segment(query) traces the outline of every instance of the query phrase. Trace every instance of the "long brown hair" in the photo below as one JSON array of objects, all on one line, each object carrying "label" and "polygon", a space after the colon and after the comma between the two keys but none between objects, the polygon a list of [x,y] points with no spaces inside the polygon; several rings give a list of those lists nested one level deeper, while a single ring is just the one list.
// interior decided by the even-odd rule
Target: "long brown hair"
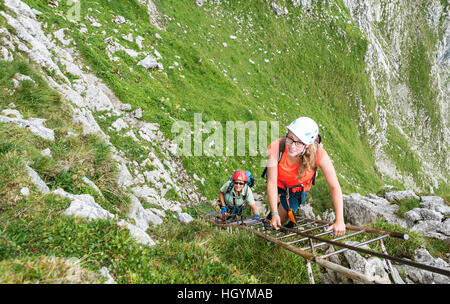
[{"label": "long brown hair", "polygon": [[316,144],[314,143],[309,145],[306,149],[306,151],[303,155],[299,155],[300,164],[298,168],[297,177],[298,180],[302,180],[301,179],[306,171],[307,172],[311,170],[315,167],[316,159]]}]

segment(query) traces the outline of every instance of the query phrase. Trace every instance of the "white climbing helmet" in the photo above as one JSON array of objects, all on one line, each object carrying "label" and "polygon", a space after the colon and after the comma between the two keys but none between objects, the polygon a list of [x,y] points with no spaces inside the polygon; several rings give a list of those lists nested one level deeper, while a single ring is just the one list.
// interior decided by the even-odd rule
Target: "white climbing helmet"
[{"label": "white climbing helmet", "polygon": [[298,137],[301,141],[307,145],[313,144],[315,140],[319,133],[318,126],[315,121],[308,117],[300,117],[293,121],[293,122],[286,128]]}]

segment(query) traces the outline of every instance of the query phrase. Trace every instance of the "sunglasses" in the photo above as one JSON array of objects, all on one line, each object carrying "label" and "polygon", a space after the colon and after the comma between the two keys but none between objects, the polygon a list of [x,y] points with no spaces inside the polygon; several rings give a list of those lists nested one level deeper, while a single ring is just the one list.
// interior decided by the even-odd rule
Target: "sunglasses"
[{"label": "sunglasses", "polygon": [[245,185],[245,182],[234,182],[234,184],[239,185],[243,185],[241,186]]}]

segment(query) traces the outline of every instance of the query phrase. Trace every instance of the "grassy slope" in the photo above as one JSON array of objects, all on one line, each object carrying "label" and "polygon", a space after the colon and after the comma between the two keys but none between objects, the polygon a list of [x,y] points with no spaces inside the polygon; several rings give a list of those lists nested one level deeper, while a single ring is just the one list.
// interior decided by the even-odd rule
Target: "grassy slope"
[{"label": "grassy slope", "polygon": [[[171,134],[172,118],[193,123],[195,113],[202,113],[202,121],[219,120],[225,133],[226,121],[278,121],[283,135],[284,126],[297,117],[303,115],[312,117],[320,123],[325,146],[334,160],[338,172],[345,177],[340,180],[345,192],[361,191],[366,192],[377,190],[382,184],[374,167],[372,154],[364,138],[365,130],[358,129],[358,99],[363,98],[369,112],[375,105],[370,98],[368,80],[364,72],[363,55],[366,49],[366,42],[357,28],[348,24],[346,18],[342,18],[335,7],[317,8],[315,15],[306,14],[300,9],[292,9],[288,18],[276,18],[264,1],[226,2],[217,8],[207,4],[205,9],[196,7],[189,1],[156,1],[161,11],[172,18],[167,24],[167,32],[159,32],[163,39],[159,41],[155,38],[156,28],[148,26],[148,18],[142,8],[134,1],[127,2],[115,1],[82,2],[82,16],[93,16],[104,26],[100,28],[91,27],[88,21],[82,20],[93,35],[80,34],[74,25],[53,14],[54,10],[36,1],[26,1],[44,13],[40,18],[47,21],[52,30],[69,26],[74,31],[66,33],[73,36],[82,54],[95,71],[113,90],[122,102],[144,109],[144,119],[160,122],[162,130],[169,139],[179,134]],[[185,169],[209,180],[207,186],[199,185],[202,192],[211,197],[216,196],[216,190],[224,181],[232,169],[240,167],[245,159],[245,167],[259,175],[262,170],[260,163],[261,156],[252,157],[247,154],[242,157],[215,157],[199,156],[183,158]],[[111,36],[119,37],[120,43],[126,47],[137,49],[136,45],[120,38],[122,34],[128,34],[132,28],[145,37],[144,45],[149,51],[153,45],[163,57],[164,73],[154,71],[151,78],[143,68],[135,65],[144,55],[134,60],[119,51],[115,55],[122,59],[115,64],[106,57],[104,38]],[[114,25],[110,22],[118,14],[135,23],[135,27]],[[264,190],[264,182],[257,180],[257,191]],[[175,61],[179,63],[179,68],[168,69]],[[120,31],[116,34],[111,31],[114,27]],[[236,40],[229,39],[230,35],[238,36]],[[229,44],[226,48],[222,46],[223,41]],[[104,29],[107,35],[99,34]],[[220,166],[213,165],[217,160]]]},{"label": "grassy slope", "polygon": [[[373,165],[370,149],[358,134],[364,134],[364,130],[358,130],[358,108],[355,96],[370,96],[362,58],[367,45],[357,29],[343,21],[306,15],[300,9],[291,11],[291,19],[276,18],[264,2],[223,3],[224,17],[214,16],[214,9],[198,9],[189,1],[156,1],[162,12],[176,19],[167,24],[168,32],[159,32],[163,38],[160,42],[154,38],[155,28],[148,26],[148,17],[136,1],[81,2],[84,17],[88,7],[99,9],[102,13],[90,12],[105,26],[99,30],[86,23],[90,32],[105,30],[107,35],[83,35],[74,30],[71,34],[86,61],[113,90],[122,101],[144,109],[144,119],[158,121],[167,137],[171,137],[171,117],[192,122],[194,113],[203,113],[203,120],[218,120],[224,125],[229,120],[279,120],[281,127],[300,115],[308,115],[320,122],[325,146],[334,160],[337,168],[348,180],[340,179],[345,191],[375,191],[381,184]],[[3,208],[1,246],[7,269],[15,269],[15,259],[21,259],[22,263],[43,255],[86,258],[85,267],[94,270],[106,264],[119,283],[174,283],[207,283],[211,282],[230,283],[240,282],[287,283],[307,282],[303,261],[289,252],[274,250],[258,239],[215,232],[202,224],[183,227],[169,221],[164,228],[151,228],[149,232],[155,239],[168,240],[156,247],[142,249],[130,239],[128,233],[105,221],[92,223],[60,217],[60,213],[69,202],[53,195],[35,196],[25,199],[18,196],[18,189],[29,182],[23,179],[23,163],[31,158],[33,166],[55,190],[59,185],[72,193],[96,193],[78,182],[74,175],[88,174],[74,163],[65,174],[57,162],[77,157],[81,152],[72,151],[71,147],[85,147],[84,156],[98,164],[106,164],[108,152],[95,137],[66,140],[58,137],[54,144],[43,143],[21,129],[2,125],[2,152],[8,162],[1,166],[2,176],[9,185],[0,190],[10,205]],[[152,77],[125,54],[115,53],[122,61],[111,63],[105,54],[103,39],[112,35],[119,37],[130,32],[130,26],[124,24],[117,35],[113,33],[110,22],[118,14],[135,23],[147,47],[154,46],[162,55],[166,74],[153,72]],[[17,103],[20,111],[32,117],[49,117],[48,127],[54,127],[59,135],[72,128],[60,113],[68,113],[33,70],[23,63],[2,66],[3,86],[11,86],[10,77],[20,71],[38,81],[42,91],[33,93],[29,83],[24,84],[25,96]],[[259,158],[241,157],[193,157],[183,159],[188,171],[209,179],[206,187],[199,185],[204,193],[213,198],[224,179],[223,172],[241,166],[241,160],[245,159],[247,168],[260,173]],[[69,26],[73,29],[78,28],[54,14],[54,10],[38,1],[28,0],[28,4],[44,13],[39,18],[48,22],[52,30]],[[104,208],[120,214],[127,206],[119,193],[100,202]],[[250,14],[253,27],[241,30],[233,17],[225,15],[231,11],[237,16]],[[56,104],[63,108],[51,112],[59,114],[51,118],[45,108],[28,106],[42,97],[47,100],[38,105]],[[324,179],[319,178],[312,197],[327,201]],[[44,159],[39,153],[41,147],[51,147],[55,160]],[[103,190],[109,183],[93,173],[89,177]],[[167,69],[174,61],[178,61],[184,70]],[[10,103],[11,97],[1,96],[2,107]],[[122,45],[137,49],[135,44],[120,40]],[[123,147],[133,157],[135,146]],[[113,178],[113,169],[106,166],[106,175]],[[263,181],[258,181],[257,189],[264,189]],[[237,35],[237,40],[230,40],[228,35]],[[259,259],[254,259],[254,251],[259,251]],[[329,41],[329,52],[322,42]],[[369,110],[374,101],[366,100]],[[215,160],[220,162],[219,168],[212,164]],[[92,239],[86,241],[85,234],[92,235]],[[299,112],[291,111],[294,105]],[[225,49],[221,42],[228,42]],[[204,30],[209,27],[211,34]],[[18,217],[17,212],[26,216]]]},{"label": "grassy slope", "polygon": [[[171,240],[153,248],[140,246],[130,236],[127,229],[118,227],[113,221],[90,221],[66,217],[61,214],[70,204],[69,200],[53,194],[42,195],[37,192],[27,176],[25,167],[27,163],[38,172],[53,191],[60,187],[73,194],[91,194],[103,208],[125,219],[127,207],[126,195],[115,189],[115,173],[106,144],[93,135],[67,138],[67,131],[82,131],[70,124],[71,118],[70,110],[62,102],[60,96],[50,88],[33,67],[18,59],[12,63],[0,62],[0,108],[5,108],[13,101],[24,118],[34,117],[47,118],[46,126],[55,130],[55,142],[43,140],[25,129],[8,124],[0,124],[0,255],[1,283],[50,283],[75,282],[66,276],[69,270],[65,259],[74,257],[80,259],[83,272],[83,282],[103,282],[102,278],[91,273],[105,265],[118,283],[208,283],[212,281],[218,283],[249,283],[257,280],[250,275],[237,273],[237,267],[230,261],[211,260],[211,253],[193,242],[187,243],[182,240]],[[28,75],[37,83],[25,81],[15,90],[11,78],[17,73]],[[104,193],[106,198],[102,199],[96,192],[81,181],[81,176],[88,176]],[[19,194],[21,187],[29,187],[31,194],[25,197]],[[42,156],[39,151],[49,147],[53,157]],[[45,257],[58,257],[62,259],[53,262]]]},{"label": "grassy slope", "polygon": [[[341,180],[346,191],[356,191],[359,186],[366,189],[379,186],[378,182],[367,174],[376,175],[371,166],[370,152],[363,139],[358,136],[356,100],[348,96],[351,91],[356,95],[365,96],[367,80],[363,72],[362,56],[366,48],[366,43],[355,28],[347,27],[342,20],[334,21],[329,17],[307,16],[299,9],[292,12],[291,18],[276,18],[264,2],[254,1],[239,3],[225,2],[222,7],[206,9],[206,14],[201,10],[188,8],[190,3],[181,4],[168,1],[160,1],[161,10],[174,17],[176,21],[182,19],[190,30],[186,34],[179,30],[176,25],[168,24],[168,31],[176,34],[178,39],[185,45],[195,44],[202,57],[212,58],[219,68],[227,70],[229,85],[249,94],[237,100],[229,95],[223,103],[234,105],[246,104],[254,113],[250,119],[267,121],[278,120],[283,134],[284,126],[297,117],[303,115],[312,117],[320,123],[325,146],[333,157],[339,172],[344,170],[348,180]],[[246,120],[247,113],[236,107],[237,111],[225,113],[216,113],[212,119],[224,122],[229,117],[233,120]],[[255,168],[258,174],[261,170],[257,158],[246,157],[249,170]],[[189,169],[196,170],[200,165],[209,163],[195,161],[187,163]],[[228,166],[228,161],[224,165],[229,169],[242,166],[235,162]],[[342,165],[353,163],[362,164],[358,168]],[[207,168],[199,168],[202,173],[208,175]],[[213,185],[220,182],[212,175]],[[235,35],[239,39],[231,40],[229,35]],[[215,89],[217,85],[212,80],[210,86]],[[242,23],[237,26],[234,16]],[[229,45],[225,49],[221,42],[225,42]],[[343,35],[339,35],[337,28],[341,29]],[[249,59],[256,63],[251,65]],[[271,60],[267,64],[264,59]],[[212,97],[210,103],[215,104]],[[325,47],[325,40],[329,48]]]}]

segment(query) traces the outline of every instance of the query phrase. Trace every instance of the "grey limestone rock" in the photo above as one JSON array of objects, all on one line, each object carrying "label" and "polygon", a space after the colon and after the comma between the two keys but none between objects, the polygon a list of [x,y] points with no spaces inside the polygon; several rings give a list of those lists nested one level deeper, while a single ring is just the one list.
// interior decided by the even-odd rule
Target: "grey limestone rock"
[{"label": "grey limestone rock", "polygon": [[51,192],[50,191],[48,187],[45,183],[40,177],[37,172],[34,171],[31,167],[27,166],[27,172],[33,183],[42,194],[46,194]]},{"label": "grey limestone rock", "polygon": [[[383,262],[379,258],[375,257],[371,257],[367,259],[363,258],[360,254],[354,251],[349,250],[344,252],[344,255],[349,264],[351,269],[355,270],[365,275],[371,279],[387,284],[391,283],[389,276],[385,269]],[[354,245],[357,243],[355,242],[345,242],[345,244]],[[368,245],[364,245],[360,247],[362,248],[369,249]]]},{"label": "grey limestone rock", "polygon": [[143,66],[146,69],[154,69],[163,70],[163,66],[162,64],[157,62],[155,58],[154,58],[150,55],[149,55],[137,63],[137,65]]},{"label": "grey limestone rock", "polygon": [[69,45],[71,43],[72,39],[64,39],[64,31],[68,29],[66,28],[61,28],[53,33],[53,34],[58,41],[65,46]]},{"label": "grey limestone rock", "polygon": [[160,12],[158,8],[152,0],[139,0],[142,4],[146,4],[147,6],[147,12],[149,16],[150,22],[153,25],[159,30],[166,30],[166,28],[164,24],[164,15]]},{"label": "grey limestone rock", "polygon": [[385,199],[372,194],[370,194],[363,196],[357,193],[353,193],[349,195],[343,195],[344,205],[344,219],[351,224],[358,225],[362,225],[370,223],[379,218],[384,218],[388,223],[395,224],[406,227],[405,221],[397,217],[395,214],[399,207],[395,204],[392,204]]},{"label": "grey limestone rock", "polygon": [[123,111],[130,111],[132,108],[130,104],[121,104],[120,106],[120,110]]},{"label": "grey limestone rock", "polygon": [[278,5],[274,2],[272,2],[271,5],[271,7],[273,11],[277,16],[286,15],[288,14],[288,11],[286,7],[281,7],[283,6]]},{"label": "grey limestone rock", "polygon": [[449,216],[450,214],[450,206],[446,205],[443,198],[436,196],[422,196],[421,199],[420,203],[421,207],[436,211],[440,213],[445,216]]},{"label": "grey limestone rock", "polygon": [[365,200],[364,200],[362,196],[358,194],[353,194],[349,195],[343,195],[344,205],[344,217],[347,222],[354,225],[362,225],[373,222],[377,217],[377,215],[373,209],[371,204]]},{"label": "grey limestone rock", "polygon": [[32,82],[36,87],[36,82],[30,77],[29,76],[18,73],[16,73],[12,79],[13,83],[15,88],[19,87],[21,82],[26,80]]},{"label": "grey limestone rock", "polygon": [[193,220],[192,216],[187,213],[179,213],[177,217],[178,221],[182,224],[187,224],[191,222],[192,220],[193,222]]},{"label": "grey limestone rock", "polygon": [[420,221],[441,221],[443,217],[443,215],[435,211],[429,209],[421,208],[415,208],[405,213],[405,219],[407,220],[408,226],[408,227],[412,227]]},{"label": "grey limestone rock", "polygon": [[20,189],[20,191],[21,195],[26,197],[27,196],[30,194],[29,188],[28,187],[24,187]]},{"label": "grey limestone rock", "polygon": [[120,156],[118,155],[114,155],[113,158],[117,161],[117,165],[119,170],[118,180],[117,182],[119,187],[125,189],[130,186],[134,184],[133,179],[133,178],[126,165],[126,161]]},{"label": "grey limestone rock", "polygon": [[113,122],[111,126],[115,129],[115,131],[119,132],[123,129],[125,129],[129,128],[129,125],[122,119],[124,118],[118,118],[117,120]]},{"label": "grey limestone rock", "polygon": [[[155,212],[149,209],[148,209],[145,210],[147,220],[148,218],[149,223],[151,223],[154,225],[160,225],[164,222],[163,221],[158,213]],[[157,208],[156,210],[158,210]]]},{"label": "grey limestone rock", "polygon": [[206,1],[208,0],[196,0],[196,5],[200,7],[204,5],[204,3],[208,2]]},{"label": "grey limestone rock", "polygon": [[441,222],[439,226],[437,228],[437,232],[438,232],[447,236],[448,237],[450,237],[450,218],[448,218],[443,222]]},{"label": "grey limestone rock", "polygon": [[117,221],[117,225],[128,228],[132,237],[136,239],[139,243],[144,245],[153,246],[156,244],[152,238],[142,229],[123,220]]},{"label": "grey limestone rock", "polygon": [[116,284],[115,280],[114,279],[110,274],[107,268],[103,266],[100,270],[100,274],[104,277],[108,279],[107,280],[105,283],[106,284]]},{"label": "grey limestone rock", "polygon": [[54,135],[54,131],[44,126],[46,119],[36,118],[23,119],[19,112],[16,110],[4,110],[1,112],[5,115],[0,115],[0,122],[5,123],[12,123],[24,128],[27,128],[34,134],[48,140],[53,141],[55,140]]},{"label": "grey limestone rock", "polygon": [[433,210],[424,208],[415,208],[409,211],[404,214],[408,229],[422,232],[425,236],[430,237],[441,239],[447,242],[450,242],[450,220],[441,221],[444,217],[443,214]]},{"label": "grey limestone rock", "polygon": [[83,128],[83,135],[91,134],[93,133],[97,133],[102,134],[104,138],[106,137],[103,132],[100,128],[92,114],[92,112],[85,108],[78,108],[72,107],[73,113],[72,119],[74,124],[80,124]]},{"label": "grey limestone rock", "polygon": [[312,204],[306,203],[300,207],[298,212],[299,212],[300,217],[308,218],[310,219],[314,219],[316,218],[314,214],[313,209],[311,205]]},{"label": "grey limestone rock", "polygon": [[76,195],[67,192],[60,188],[53,191],[53,193],[69,198],[71,202],[70,206],[62,213],[67,216],[81,217],[86,218],[90,220],[103,219],[113,219],[114,215],[100,206],[91,195],[86,194]]},{"label": "grey limestone rock", "polygon": [[335,221],[336,220],[334,211],[331,211],[331,209],[329,209],[325,210],[322,214],[322,219],[325,221],[334,223]]},{"label": "grey limestone rock", "polygon": [[399,201],[403,199],[411,198],[420,199],[414,192],[410,190],[405,190],[407,191],[396,191],[386,192],[385,194],[385,198],[389,201]]},{"label": "grey limestone rock", "polygon": [[3,59],[1,60],[10,62],[14,60],[13,54],[5,47],[4,46],[0,46],[0,59]]},{"label": "grey limestone rock", "polygon": [[[347,284],[351,283],[351,280],[345,276],[339,273],[333,271],[327,268],[324,269],[326,269],[326,273],[323,277],[323,279],[325,283],[334,284]],[[333,255],[328,258],[329,261],[338,265],[342,265],[342,262],[339,256],[340,255]],[[328,254],[334,252],[335,250],[333,246],[329,246],[325,253],[326,254]]]},{"label": "grey limestone rock", "polygon": [[[417,283],[422,284],[450,284],[450,277],[438,274],[432,272],[407,265],[405,267],[407,275],[411,280]],[[433,258],[426,249],[420,248],[415,251],[415,261],[419,263],[428,265],[448,270],[450,270],[450,265],[440,258]]]},{"label": "grey limestone rock", "polygon": [[149,228],[149,223],[156,225],[162,224],[162,219],[157,215],[150,210],[144,209],[142,205],[136,196],[130,194],[129,196],[132,202],[128,216],[135,220],[136,226],[145,231]]},{"label": "grey limestone rock", "polygon": [[409,228],[413,227],[416,223],[422,219],[420,214],[414,210],[410,210],[404,214],[404,217],[406,221],[407,227]]},{"label": "grey limestone rock", "polygon": [[292,0],[292,3],[294,7],[302,6],[305,9],[310,9],[311,7],[311,0]]},{"label": "grey limestone rock", "polygon": [[51,152],[52,151],[48,148],[45,149],[41,151],[41,155],[45,156],[52,157]]}]

